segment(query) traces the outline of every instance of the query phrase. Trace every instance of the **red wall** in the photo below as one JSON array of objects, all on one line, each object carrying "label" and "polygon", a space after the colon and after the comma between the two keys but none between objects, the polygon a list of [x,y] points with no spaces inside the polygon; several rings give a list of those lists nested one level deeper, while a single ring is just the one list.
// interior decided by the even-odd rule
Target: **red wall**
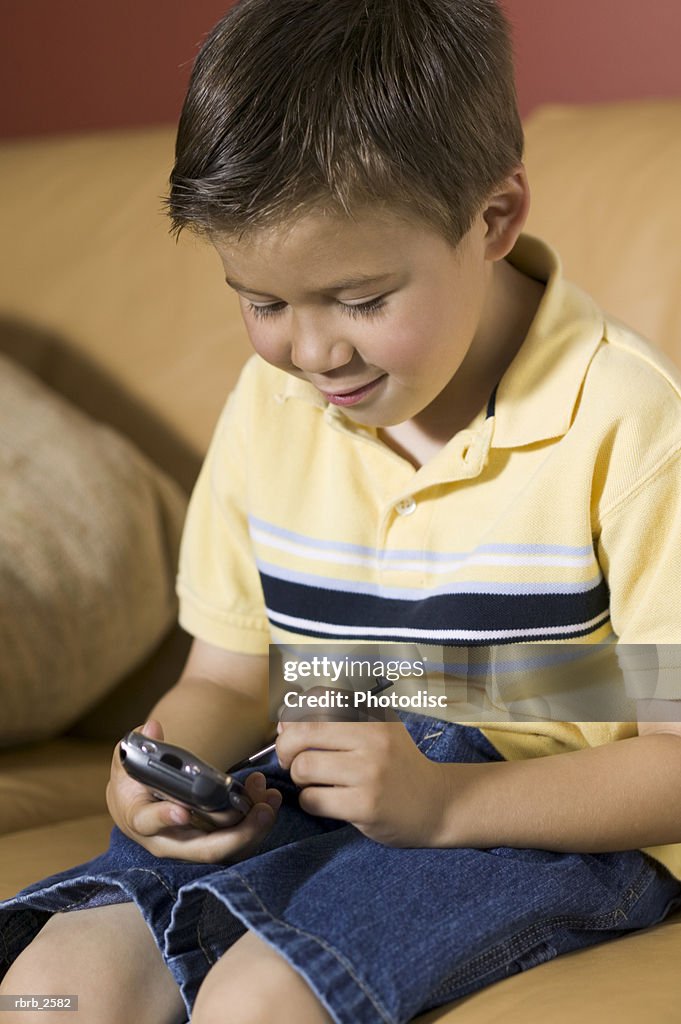
[{"label": "red wall", "polygon": [[552,101],[575,102],[616,100],[633,98],[681,96],[681,60],[678,53],[681,36],[681,0],[502,0],[514,27],[518,89],[521,108],[525,114],[538,104]]},{"label": "red wall", "polygon": [[179,113],[191,66],[203,36],[231,5],[230,0],[0,0],[0,137],[175,122]]},{"label": "red wall", "polygon": [[[0,0],[0,137],[172,122],[177,117],[191,64],[202,36],[230,5],[230,0]],[[539,103],[550,101],[578,102],[648,96],[681,96],[681,65],[677,46],[681,35],[681,0],[504,0],[515,29],[519,93],[524,115]]]}]

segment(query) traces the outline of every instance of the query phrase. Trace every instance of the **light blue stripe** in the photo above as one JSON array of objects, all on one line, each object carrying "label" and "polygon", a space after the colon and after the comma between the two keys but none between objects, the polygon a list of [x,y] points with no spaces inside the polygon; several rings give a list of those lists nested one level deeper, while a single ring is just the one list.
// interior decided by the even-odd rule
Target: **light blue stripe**
[{"label": "light blue stripe", "polygon": [[316,550],[326,550],[339,551],[377,557],[376,549],[344,542],[319,540],[269,523],[254,516],[248,515],[249,524],[273,536],[293,541]]},{"label": "light blue stripe", "polygon": [[488,582],[464,581],[432,587],[426,589],[384,586],[369,582],[355,582],[287,569],[256,558],[257,569],[262,573],[287,582],[338,592],[360,594],[397,600],[414,601],[424,600],[432,596],[444,596],[456,594],[499,594],[513,596],[537,594],[574,594],[587,592],[597,586],[602,579],[601,572],[589,581],[569,583],[553,582],[504,584]]},{"label": "light blue stripe", "polygon": [[507,553],[538,555],[553,555],[584,556],[593,552],[592,545],[578,546],[526,543],[528,544],[513,544],[491,543],[489,544],[481,545],[475,549],[476,553],[484,552],[499,553]]},{"label": "light blue stripe", "polygon": [[[484,679],[490,676],[514,674],[520,671],[528,672],[561,664],[568,664],[584,658],[601,654],[604,649],[615,648],[618,638],[612,630],[603,640],[595,644],[577,644],[558,641],[551,643],[540,642],[532,645],[538,654],[494,662],[491,671],[489,664],[471,664],[469,660],[461,661],[436,661],[429,656],[435,645],[425,643],[419,647],[410,640],[410,645],[416,648],[410,658],[418,657],[426,663],[428,673],[455,675],[464,678]],[[295,657],[323,656],[326,649],[325,644],[315,645],[308,643],[294,644],[279,642],[277,646],[282,653]],[[385,661],[391,660],[391,654],[384,652],[388,644],[376,645],[376,651],[381,653],[373,654],[371,644],[367,641],[361,641],[362,653],[356,653],[357,643],[347,642],[348,654],[359,659],[369,657]],[[450,650],[465,650],[475,659],[490,651],[509,650],[508,645],[482,645],[466,648],[456,645]],[[335,650],[333,656],[337,659],[343,655],[337,649],[343,641],[328,640],[328,647]],[[399,651],[393,657],[403,661],[405,644],[395,644]],[[548,647],[551,653],[543,653]],[[527,644],[520,644],[524,649]]]},{"label": "light blue stripe", "polygon": [[592,546],[577,546],[542,544],[515,544],[493,543],[481,545],[472,550],[445,553],[419,550],[405,549],[389,551],[344,542],[318,539],[280,527],[254,516],[249,516],[249,523],[254,527],[268,534],[300,544],[314,550],[322,550],[344,552],[363,555],[380,560],[388,561],[393,560],[418,559],[435,562],[467,558],[475,554],[485,553],[502,554],[550,555],[583,556],[594,553]]},{"label": "light blue stripe", "polygon": [[[571,643],[564,646],[561,642],[546,644],[558,652],[548,655],[522,657],[501,661],[494,660],[493,665],[473,665],[457,662],[433,662],[428,659],[428,670],[466,675],[470,677],[484,677],[529,672],[561,664],[566,664],[601,653],[603,648],[614,647],[618,636],[611,631],[604,640],[592,645]],[[472,648],[476,651],[487,650],[487,646]],[[603,622],[595,628],[602,629]],[[521,642],[520,646],[526,646]],[[504,644],[504,650],[508,649]]]}]

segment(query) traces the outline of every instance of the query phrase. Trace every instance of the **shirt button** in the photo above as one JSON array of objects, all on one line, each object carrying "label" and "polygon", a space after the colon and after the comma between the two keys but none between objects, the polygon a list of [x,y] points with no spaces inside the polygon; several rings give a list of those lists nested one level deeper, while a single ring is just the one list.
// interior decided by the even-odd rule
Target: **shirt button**
[{"label": "shirt button", "polygon": [[412,514],[416,509],[416,502],[413,497],[409,496],[409,497],[402,499],[395,504],[395,509],[400,516],[407,516]]}]

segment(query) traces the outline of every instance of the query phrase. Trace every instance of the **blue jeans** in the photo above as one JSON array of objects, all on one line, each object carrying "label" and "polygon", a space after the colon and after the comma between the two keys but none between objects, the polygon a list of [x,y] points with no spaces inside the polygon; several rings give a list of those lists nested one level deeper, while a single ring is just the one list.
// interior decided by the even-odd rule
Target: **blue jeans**
[{"label": "blue jeans", "polygon": [[[0,906],[0,975],[54,912],[135,900],[181,989],[189,1013],[208,969],[248,928],[260,936],[301,973],[337,1024],[403,1024],[415,1015],[569,951],[583,948],[659,922],[681,899],[681,885],[666,869],[639,851],[588,855],[502,847],[490,849],[399,849],[378,844],[343,822],[309,816],[298,807],[296,786],[273,758],[263,766],[269,784],[282,789],[284,799],[277,823],[256,855],[234,866],[206,865],[155,857],[114,828],[109,851],[86,863],[34,884]],[[503,759],[479,730],[408,713],[402,717],[414,741],[429,758],[442,762],[483,762]]]}]

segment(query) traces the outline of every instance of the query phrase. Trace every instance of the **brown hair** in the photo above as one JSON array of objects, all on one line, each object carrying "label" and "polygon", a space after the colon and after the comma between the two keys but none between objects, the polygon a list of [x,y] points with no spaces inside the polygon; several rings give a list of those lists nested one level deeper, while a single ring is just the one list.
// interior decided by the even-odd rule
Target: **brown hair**
[{"label": "brown hair", "polygon": [[176,236],[185,226],[201,234],[236,233],[280,223],[303,209],[318,205],[351,213],[358,205],[382,200],[430,223],[455,245],[467,231],[485,199],[522,159],[523,138],[516,100],[509,26],[497,0],[241,0],[211,31],[196,60],[180,120],[167,207]]}]

